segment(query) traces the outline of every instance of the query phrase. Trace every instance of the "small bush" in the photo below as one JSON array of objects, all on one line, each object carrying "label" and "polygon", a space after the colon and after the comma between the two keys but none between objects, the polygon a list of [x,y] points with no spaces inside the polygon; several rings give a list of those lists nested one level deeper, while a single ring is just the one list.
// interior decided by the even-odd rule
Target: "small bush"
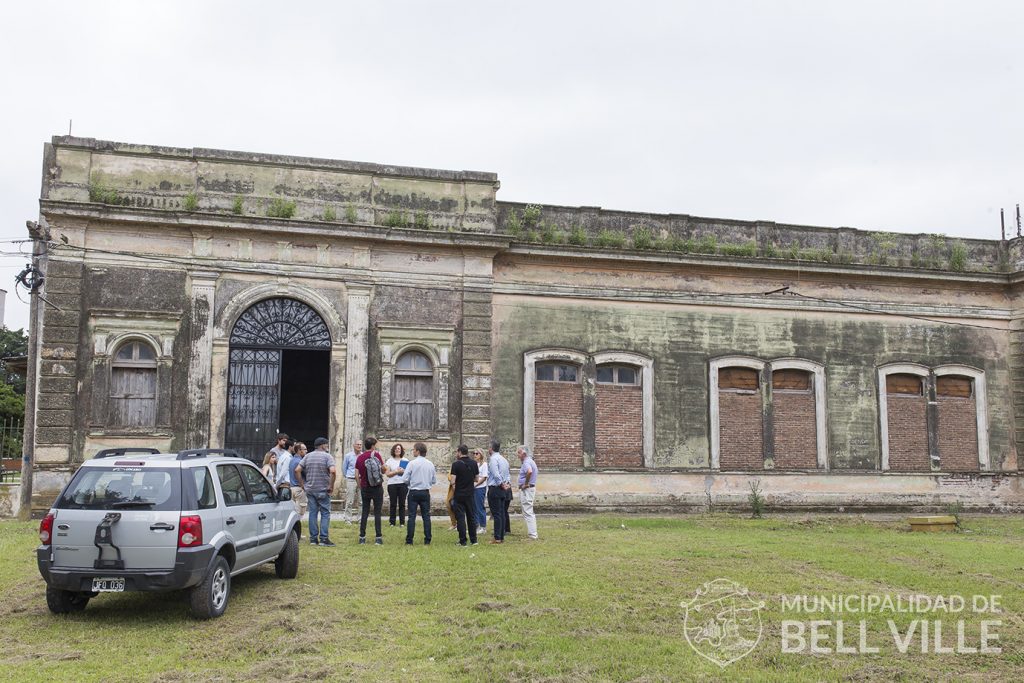
[{"label": "small bush", "polygon": [[571,230],[568,237],[568,243],[577,246],[585,246],[588,240],[586,231],[581,225],[575,225]]},{"label": "small bush", "polygon": [[331,222],[336,220],[336,211],[332,206],[328,206],[324,208],[322,215],[322,220],[326,221]]},{"label": "small bush", "polygon": [[398,228],[406,228],[408,225],[408,220],[404,212],[398,211],[391,211],[384,217],[383,225],[387,227]]},{"label": "small bush", "polygon": [[531,204],[525,207],[522,212],[522,220],[526,227],[534,227],[538,225],[541,215],[541,208],[539,205]]},{"label": "small bush", "polygon": [[830,250],[826,248],[810,248],[806,249],[800,250],[799,254],[799,258],[803,260],[815,261],[828,263],[833,261],[835,254]]},{"label": "small bush", "polygon": [[91,202],[113,205],[120,205],[126,202],[125,198],[121,197],[115,189],[105,187],[101,185],[89,185],[89,197]]},{"label": "small bush", "polygon": [[423,211],[417,211],[414,217],[414,225],[417,229],[426,230],[430,230],[432,227],[430,217]]},{"label": "small bush", "polygon": [[356,208],[353,204],[348,204],[345,209],[345,218],[346,222],[351,223],[356,223],[358,219]]},{"label": "small bush", "polygon": [[597,247],[607,247],[622,248],[626,243],[626,236],[623,232],[615,230],[602,229],[595,238],[593,244]]},{"label": "small bush", "polygon": [[561,244],[565,243],[566,239],[565,233],[552,223],[543,223],[541,231],[541,241],[546,244]]},{"label": "small bush", "polygon": [[752,241],[744,244],[734,244],[730,243],[722,244],[719,248],[719,252],[724,255],[742,257],[755,257],[757,254],[757,243]]},{"label": "small bush", "polygon": [[183,200],[183,207],[186,211],[193,212],[197,210],[198,206],[198,200],[196,195],[194,192],[190,192],[186,194]]},{"label": "small bush", "polygon": [[960,241],[956,241],[951,248],[949,259],[949,269],[956,272],[965,272],[967,265],[967,250],[964,244]]},{"label": "small bush", "polygon": [[632,239],[632,244],[634,249],[641,250],[654,249],[654,239],[651,229],[645,226],[641,226],[634,229]]},{"label": "small bush", "polygon": [[266,214],[269,217],[284,218],[291,218],[295,215],[296,207],[296,202],[283,199],[279,197],[274,199],[266,209]]},{"label": "small bush", "polygon": [[240,216],[243,212],[243,196],[235,196],[233,201],[232,208],[232,213]]},{"label": "small bush", "polygon": [[526,241],[531,242],[537,243],[541,241],[541,235],[539,231],[530,229],[532,230],[527,231],[525,237]]},{"label": "small bush", "polygon": [[762,494],[759,480],[755,479],[749,481],[750,494],[748,494],[748,500],[752,513],[752,518],[758,519],[762,518],[766,509],[766,502]]},{"label": "small bush", "polygon": [[518,238],[522,233],[523,226],[517,211],[513,209],[507,215],[505,223],[506,230],[509,234]]},{"label": "small bush", "polygon": [[716,253],[718,245],[717,242],[717,236],[712,234],[701,237],[694,245],[694,250],[696,253],[707,254],[712,254]]},{"label": "small bush", "polygon": [[762,249],[762,256],[769,258],[779,258],[779,252],[776,246],[772,243],[767,243]]}]

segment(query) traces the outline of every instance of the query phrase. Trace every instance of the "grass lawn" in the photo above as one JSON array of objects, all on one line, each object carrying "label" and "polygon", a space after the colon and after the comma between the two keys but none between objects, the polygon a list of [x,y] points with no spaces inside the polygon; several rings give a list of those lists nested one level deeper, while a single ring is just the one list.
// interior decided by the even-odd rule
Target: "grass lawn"
[{"label": "grass lawn", "polygon": [[[296,681],[300,680],[521,681],[847,680],[851,681],[938,680],[1020,681],[1024,673],[1024,520],[1016,516],[966,516],[964,534],[910,534],[902,522],[845,517],[779,516],[757,521],[735,516],[648,517],[642,516],[540,516],[540,542],[525,542],[521,520],[513,519],[514,535],[502,546],[455,547],[455,535],[437,522],[433,546],[403,546],[399,532],[386,527],[384,547],[356,546],[354,526],[332,522],[334,549],[303,547],[299,579],[278,581],[271,566],[235,579],[227,615],[205,623],[192,620],[181,594],[100,595],[83,613],[57,617],[48,612],[34,558],[37,524],[0,522],[0,625],[0,679],[19,681]],[[762,639],[749,655],[723,668],[697,655],[685,639],[683,603],[698,587],[720,577],[747,586],[753,599],[764,602]],[[968,602],[965,613],[797,614],[783,611],[781,595],[964,595]],[[881,649],[877,654],[781,653],[781,620],[833,620],[845,619],[846,644],[856,646],[858,621],[866,619],[867,644]],[[942,646],[956,646],[956,619],[965,620],[966,645],[977,647],[981,619],[997,619],[1000,654],[923,654],[916,636],[905,655],[898,653],[886,620],[893,619],[901,634],[918,619],[945,621]],[[1000,615],[972,614],[971,595],[1001,595]],[[835,647],[834,628],[824,646]]]}]

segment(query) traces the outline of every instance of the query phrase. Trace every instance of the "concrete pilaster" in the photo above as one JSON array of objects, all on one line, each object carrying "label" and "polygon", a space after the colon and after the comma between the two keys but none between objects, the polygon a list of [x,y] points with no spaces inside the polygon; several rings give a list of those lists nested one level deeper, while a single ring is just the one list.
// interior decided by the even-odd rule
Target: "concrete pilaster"
[{"label": "concrete pilaster", "polygon": [[185,448],[200,448],[209,447],[211,422],[210,418],[214,408],[211,404],[211,380],[214,324],[212,320],[217,273],[193,273],[191,277],[191,316],[190,323],[191,335],[190,346],[191,352],[188,371],[188,406]]},{"label": "concrete pilaster", "polygon": [[364,438],[367,385],[367,372],[370,287],[365,285],[349,285],[348,290],[347,353],[345,368],[345,417],[344,438],[343,442],[331,444],[332,452],[345,452],[347,445]]},{"label": "concrete pilaster", "polygon": [[492,322],[493,279],[488,272],[487,276],[466,276],[463,293],[462,367],[461,420],[460,429],[462,442],[472,447],[486,447],[491,436],[491,396],[492,346],[491,342]]}]

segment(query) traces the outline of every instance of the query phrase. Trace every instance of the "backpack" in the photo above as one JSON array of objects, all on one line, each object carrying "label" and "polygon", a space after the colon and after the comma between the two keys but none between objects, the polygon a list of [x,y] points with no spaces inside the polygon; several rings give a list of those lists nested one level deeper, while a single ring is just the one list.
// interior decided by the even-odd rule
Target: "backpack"
[{"label": "backpack", "polygon": [[374,487],[381,485],[383,481],[383,475],[380,462],[374,454],[371,454],[364,464],[366,475],[367,486]]}]

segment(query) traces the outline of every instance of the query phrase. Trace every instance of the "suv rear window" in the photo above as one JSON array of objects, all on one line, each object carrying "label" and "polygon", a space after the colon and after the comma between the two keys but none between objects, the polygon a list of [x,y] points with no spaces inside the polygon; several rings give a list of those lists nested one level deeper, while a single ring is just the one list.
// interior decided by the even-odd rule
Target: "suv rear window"
[{"label": "suv rear window", "polygon": [[179,510],[181,505],[180,494],[180,468],[126,467],[101,468],[97,467],[84,467],[78,470],[71,483],[55,504],[58,509],[118,510],[125,509],[140,509],[162,511]]}]

